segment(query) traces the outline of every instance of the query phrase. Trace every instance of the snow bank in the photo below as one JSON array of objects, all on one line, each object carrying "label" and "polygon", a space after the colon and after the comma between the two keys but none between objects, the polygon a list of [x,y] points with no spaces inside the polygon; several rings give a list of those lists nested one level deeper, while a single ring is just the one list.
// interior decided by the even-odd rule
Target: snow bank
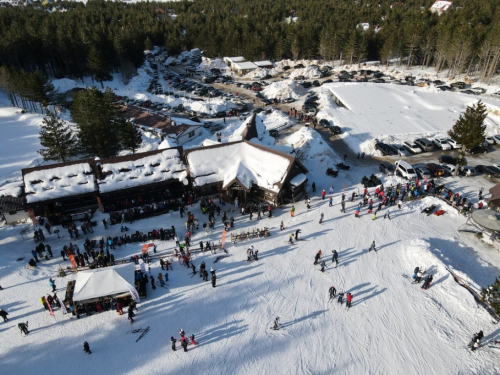
[{"label": "snow bank", "polygon": [[299,99],[299,98],[307,93],[307,89],[305,89],[297,83],[286,80],[284,81],[276,81],[265,87],[262,92],[266,97],[271,99],[278,98],[284,99],[289,98]]}]

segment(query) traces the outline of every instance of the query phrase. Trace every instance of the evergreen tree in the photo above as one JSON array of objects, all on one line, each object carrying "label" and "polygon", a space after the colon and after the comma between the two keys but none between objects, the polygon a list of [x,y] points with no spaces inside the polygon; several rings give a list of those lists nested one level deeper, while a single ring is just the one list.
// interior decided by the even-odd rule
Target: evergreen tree
[{"label": "evergreen tree", "polygon": [[134,154],[142,143],[142,133],[135,125],[128,121],[123,121],[121,125],[120,138],[122,148],[126,150],[131,150]]},{"label": "evergreen tree", "polygon": [[49,116],[44,118],[40,126],[41,130],[39,134],[40,144],[44,147],[37,152],[43,157],[44,161],[52,160],[65,162],[69,158],[77,154],[77,140],[67,123],[59,118],[53,113],[49,113]]},{"label": "evergreen tree", "polygon": [[78,128],[78,138],[80,143],[80,147],[83,153],[90,156],[98,156],[101,158],[107,158],[116,155],[121,148],[119,136],[121,128],[122,120],[116,109],[113,105],[114,95],[109,89],[102,93],[95,86],[90,89],[81,91],[75,94],[71,110],[71,115]]},{"label": "evergreen tree", "polygon": [[494,283],[486,288],[483,288],[482,292],[481,293],[483,299],[490,305],[491,305],[497,314],[500,314],[500,279],[496,278]]},{"label": "evergreen tree", "polygon": [[484,143],[485,139],[485,133],[486,125],[483,123],[487,116],[486,106],[480,101],[471,106],[467,106],[465,113],[461,115],[453,127],[448,133],[451,138],[462,145],[462,148],[459,153],[459,157],[460,161],[457,165],[454,175],[456,176],[458,169],[458,165],[462,164],[462,160],[465,154],[465,150],[472,148]]}]

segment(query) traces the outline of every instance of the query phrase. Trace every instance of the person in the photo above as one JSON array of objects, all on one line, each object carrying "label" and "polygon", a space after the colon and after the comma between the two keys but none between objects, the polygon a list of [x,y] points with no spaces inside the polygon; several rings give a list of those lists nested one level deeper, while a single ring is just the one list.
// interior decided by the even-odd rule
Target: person
[{"label": "person", "polygon": [[102,222],[106,231],[108,228],[106,219],[102,219]]},{"label": "person", "polygon": [[332,263],[335,262],[337,267],[338,265],[338,254],[336,250],[333,250],[332,253]]},{"label": "person", "polygon": [[253,256],[254,260],[258,260],[258,254],[259,250],[255,250],[255,251]]},{"label": "person", "polygon": [[55,292],[56,288],[56,286],[54,280],[51,278],[49,278],[49,284],[52,288],[52,292]]},{"label": "person", "polygon": [[181,328],[179,332],[180,337],[183,338],[185,337],[185,331]]},{"label": "person", "polygon": [[89,345],[87,341],[85,341],[83,345],[84,349],[84,353],[85,352],[89,354],[91,354],[92,353],[90,349]]},{"label": "person", "polygon": [[292,232],[289,237],[289,241],[287,241],[291,244],[293,244],[294,235]]},{"label": "person", "polygon": [[18,328],[22,331],[20,332],[25,334],[25,335],[29,334],[28,327],[28,322],[24,323],[19,323],[18,326]]},{"label": "person", "polygon": [[285,228],[283,221],[281,221],[280,228],[280,229],[282,232]]},{"label": "person", "polygon": [[195,339],[195,335],[193,334],[191,334],[190,337],[191,343],[194,345],[196,345]]},{"label": "person", "polygon": [[53,252],[52,254],[51,246],[48,244],[46,244],[45,247],[51,258],[53,257]]},{"label": "person", "polygon": [[473,336],[472,340],[470,342],[467,346],[473,350],[475,350],[474,346],[478,344],[479,344],[478,347],[480,347],[480,341],[484,336],[484,334],[482,330],[479,330],[481,331],[475,333]]},{"label": "person", "polygon": [[369,253],[372,249],[373,250],[376,252],[377,251],[376,248],[375,241],[373,241],[369,249]]},{"label": "person", "polygon": [[316,191],[316,187],[315,182],[313,182],[311,188],[312,186],[312,192],[315,192]]},{"label": "person", "polygon": [[216,285],[216,278],[215,274],[213,274],[211,280],[212,287],[214,287],[215,289]]},{"label": "person", "polygon": [[324,190],[322,190],[322,200],[324,200],[326,195],[326,191]]},{"label": "person", "polygon": [[206,269],[204,269],[203,272],[203,281],[208,281],[208,273]]},{"label": "person", "polygon": [[337,302],[341,304],[342,306],[343,300],[344,293],[342,289],[339,292]]},{"label": "person", "polygon": [[345,203],[343,200],[341,203],[341,212],[345,213]]},{"label": "person", "polygon": [[333,205],[333,197],[330,197],[329,200],[329,207],[332,207]]},{"label": "person", "polygon": [[321,268],[321,272],[324,272],[326,267],[326,264],[323,260],[320,264]]},{"label": "person", "polygon": [[391,218],[390,217],[390,213],[388,210],[384,215],[384,219],[387,218],[390,220]]},{"label": "person", "polygon": [[160,273],[159,272],[158,278],[160,285],[163,286],[165,285],[165,283],[163,279],[163,275]]},{"label": "person", "polygon": [[306,205],[307,209],[310,209],[311,207],[311,200],[309,197],[306,201]]},{"label": "person", "polygon": [[484,188],[482,186],[479,191],[479,194],[478,199],[481,200],[483,199],[482,195],[483,195]]},{"label": "person", "polygon": [[318,264],[319,260],[321,256],[321,251],[318,251],[315,256],[315,258],[314,265]]},{"label": "person", "polygon": [[330,296],[329,300],[333,300],[335,296],[336,292],[336,290],[334,286],[331,286],[329,289],[329,298]]},{"label": "person", "polygon": [[4,322],[7,322],[8,320],[7,315],[9,315],[5,310],[1,309],[0,310],[0,318],[1,316],[4,320]]},{"label": "person", "polygon": [[301,233],[301,230],[299,229],[297,229],[295,233],[295,240],[298,241],[299,239],[299,233]]},{"label": "person", "polygon": [[361,157],[361,159],[364,159],[365,155],[365,152],[362,152]]},{"label": "person", "polygon": [[322,214],[321,212],[320,217],[319,224],[322,224],[324,216],[323,212]]},{"label": "person", "polygon": [[181,345],[184,350],[184,352],[185,352],[189,351],[187,349],[187,342],[185,338],[183,336],[181,339]]},{"label": "person", "polygon": [[31,253],[35,262],[39,262],[39,260],[37,254],[35,250],[32,250]]},{"label": "person", "polygon": [[424,284],[422,285],[421,289],[427,290],[430,286],[431,283],[433,279],[433,275],[427,275],[424,280]]},{"label": "person", "polygon": [[135,316],[135,315],[132,308],[131,309],[129,305],[128,314],[128,318],[132,324],[134,321],[133,317]]},{"label": "person", "polygon": [[151,285],[153,290],[154,290],[156,289],[155,285],[155,281],[153,277],[151,275],[150,277]]},{"label": "person", "polygon": [[293,216],[294,218],[295,207],[292,205],[290,213],[292,218]]},{"label": "person", "polygon": [[346,308],[350,308],[351,306],[352,299],[352,295],[351,293],[347,293],[346,296]]},{"label": "person", "polygon": [[360,218],[359,213],[359,211],[357,210],[355,210],[355,216],[356,218]]},{"label": "person", "polygon": [[279,317],[276,317],[274,322],[273,327],[274,330],[278,330],[279,328]]},{"label": "person", "polygon": [[345,162],[347,158],[347,154],[344,154],[344,158],[343,158],[344,160]]},{"label": "person", "polygon": [[177,341],[172,335],[170,340],[171,342],[171,347],[173,351],[176,351],[176,341]]}]

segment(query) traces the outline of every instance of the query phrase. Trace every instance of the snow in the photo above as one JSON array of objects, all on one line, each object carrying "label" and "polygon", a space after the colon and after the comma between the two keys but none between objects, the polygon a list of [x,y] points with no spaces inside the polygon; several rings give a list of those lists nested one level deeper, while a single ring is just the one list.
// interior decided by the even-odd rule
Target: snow
[{"label": "snow", "polygon": [[64,197],[94,192],[96,190],[94,174],[92,172],[92,168],[89,163],[80,163],[76,164],[28,172],[23,176],[25,187],[26,199],[28,203],[49,200]]},{"label": "snow", "polygon": [[299,186],[304,183],[307,179],[307,177],[305,174],[301,173],[302,174],[299,174],[292,179],[290,180],[290,184],[295,187]]},{"label": "snow", "polygon": [[[467,219],[437,197],[403,204],[402,209],[384,208],[375,221],[362,207],[360,220],[352,215],[360,199],[346,202],[347,214],[340,213],[341,194],[361,191],[360,178],[376,173],[387,187],[402,180],[377,174],[376,164],[367,159],[361,162],[354,160],[350,171],[340,171],[338,178],[325,175],[325,169],[342,160],[313,129],[298,127],[279,136],[279,145],[293,146],[297,158],[309,169],[307,191],[313,202],[309,211],[303,202],[295,202],[295,217],[289,216],[290,205],[273,210],[273,216],[259,221],[234,213],[235,207],[227,203],[224,209],[236,219],[233,234],[268,226],[272,236],[235,243],[226,240],[227,257],[213,264],[219,254],[193,253],[196,267],[202,261],[218,270],[217,288],[213,288],[175,262],[167,288],[148,289],[148,297],[140,303],[134,325],[113,311],[76,319],[56,309],[54,319],[40,304],[40,297],[50,292],[47,278],[56,276],[58,268],[70,266],[56,254],[71,241],[83,248],[84,237],[74,242],[63,229],[60,236],[45,234],[56,256],[41,262],[35,271],[25,268],[34,244],[32,239],[22,240],[19,231],[24,228],[31,234],[34,226],[0,226],[0,307],[8,312],[10,320],[0,325],[0,355],[2,374],[23,374],[50,373],[68,369],[75,375],[102,372],[104,367],[121,374],[160,374],[186,371],[186,363],[198,374],[402,374],[499,374],[500,351],[485,347],[472,354],[465,346],[474,332],[483,329],[487,341],[500,338],[490,316],[476,303],[471,295],[451,278],[444,266],[450,267],[477,291],[493,282],[500,273],[499,243],[461,231]],[[344,95],[352,110],[337,107],[327,87],[318,88],[321,106],[318,116],[343,127],[343,138],[353,150],[371,150],[375,138],[400,141],[412,136],[409,123],[430,136],[451,128],[438,120],[452,121],[473,98],[459,93],[439,93],[430,88],[414,88],[407,92],[394,85],[383,85],[395,90],[383,104],[377,92],[357,92],[362,105],[353,104],[348,92]],[[249,187],[252,181],[271,185],[280,178],[276,171],[285,158],[269,153],[256,159],[251,144],[243,143],[193,152],[194,174],[205,181],[229,181],[236,176]],[[17,113],[0,99],[4,142],[0,152],[1,175],[20,174],[20,168],[36,165],[40,116]],[[175,213],[128,223],[131,233],[175,226],[181,239],[185,234],[185,219]],[[468,178],[445,178],[441,180],[477,204],[477,192],[482,186],[486,192],[495,183],[480,176]],[[125,85],[117,78],[109,85],[122,95],[148,98],[153,96],[140,92],[150,77],[140,69],[138,76]],[[196,335],[199,345],[189,347],[188,353],[170,351],[169,336],[177,337],[180,328]],[[410,275],[416,265],[425,267],[435,277],[430,289],[424,291],[401,275]],[[327,291],[331,285],[355,295],[349,312],[335,302],[327,303]],[[329,266],[324,274],[311,264],[315,254],[321,248],[327,262],[333,248],[339,251],[339,268]],[[498,132],[498,101],[480,96],[488,106],[488,133]],[[194,231],[192,243],[221,240],[222,223],[217,219],[214,233]],[[142,243],[132,243],[111,250],[117,260],[141,253]],[[271,115],[258,114],[257,118],[268,130],[288,119],[276,110]],[[243,121],[229,118],[221,134],[224,145],[242,125]],[[99,224],[89,239],[121,235],[119,224],[106,230]],[[214,142],[215,136],[204,129],[204,136],[185,145],[190,148]],[[63,299],[65,286],[77,276],[70,271],[66,277],[56,278],[58,293]],[[252,263],[244,262],[246,249],[250,244],[259,250],[260,260]],[[158,254],[171,254],[175,243],[171,241],[156,241]],[[431,203],[448,212],[443,216],[425,215],[420,212]],[[334,185],[333,208],[317,193]],[[130,329],[151,326],[150,332],[136,344],[137,335],[127,333]],[[290,246],[285,240],[299,228],[304,240]],[[22,338],[16,324],[29,321],[30,334]],[[201,223],[206,220],[197,204],[188,208]],[[377,67],[396,77],[409,74],[401,69]],[[268,329],[277,315],[284,326],[279,332]],[[161,270],[157,259],[152,261],[150,274],[156,277]],[[82,351],[82,341],[88,341],[93,353],[90,357]],[[81,83],[59,80],[59,86],[73,87]],[[367,253],[368,246],[375,239],[378,253]],[[18,182],[10,181],[0,189],[15,189]],[[146,146],[153,149],[160,143],[151,137]],[[276,69],[301,62],[280,61]],[[412,71],[417,75],[433,77],[436,73]],[[99,222],[108,216],[98,213],[92,219]],[[385,111],[376,112],[375,102],[385,106]],[[391,220],[382,218],[385,211],[391,211]],[[325,214],[322,226],[317,223],[321,213]],[[43,176],[44,181],[51,175],[48,170]],[[316,193],[309,186],[315,181]],[[286,229],[278,230],[282,220]],[[491,85],[488,92],[499,90]]]},{"label": "snow", "polygon": [[287,81],[275,81],[270,84],[263,89],[263,94],[268,98],[280,98],[284,99],[289,98],[299,99],[299,98],[307,93],[307,90],[297,83],[286,80]]},{"label": "snow", "polygon": [[194,186],[198,187],[217,182],[222,182],[224,188],[235,179],[242,183],[249,190],[254,183],[271,191],[279,192],[280,188],[277,184],[282,184],[286,176],[286,172],[292,160],[270,152],[263,151],[255,152],[254,147],[250,143],[242,142],[233,143],[225,144],[221,147],[213,148],[204,148],[195,150],[191,150],[187,156],[187,160],[190,168],[190,173]]},{"label": "snow", "polygon": [[165,181],[172,179],[182,181],[187,177],[186,167],[180,157],[179,149],[169,149],[157,154],[140,158],[135,160],[116,163],[102,163],[102,168],[106,179],[98,181],[100,193],[107,193],[118,190]]}]

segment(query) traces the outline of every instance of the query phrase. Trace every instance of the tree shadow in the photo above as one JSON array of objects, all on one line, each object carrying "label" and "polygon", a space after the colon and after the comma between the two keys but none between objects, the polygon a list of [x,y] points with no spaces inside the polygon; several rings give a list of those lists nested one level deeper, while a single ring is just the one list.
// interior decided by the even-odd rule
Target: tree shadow
[{"label": "tree shadow", "polygon": [[308,319],[314,318],[324,313],[329,310],[319,310],[310,314],[294,320],[292,321],[281,324],[282,327],[286,327],[294,325]]},{"label": "tree shadow", "polygon": [[231,322],[227,324],[224,323],[213,329],[197,334],[197,338],[200,340],[196,346],[201,347],[221,340],[228,339],[234,336],[239,335],[248,329],[248,325],[246,324],[241,325],[243,322],[243,320],[237,320]]},{"label": "tree shadow", "polygon": [[239,282],[243,280],[247,280],[249,279],[257,276],[263,274],[263,272],[259,272],[248,275],[247,275],[237,279],[234,279],[228,282],[223,284],[224,285],[228,285],[233,284]]},{"label": "tree shadow", "polygon": [[385,287],[380,290],[376,291],[376,286],[365,290],[364,290],[357,294],[357,295],[370,293],[370,294],[366,296],[359,299],[355,299],[357,300],[351,304],[354,306],[361,303],[366,301],[386,291],[388,288]]}]

